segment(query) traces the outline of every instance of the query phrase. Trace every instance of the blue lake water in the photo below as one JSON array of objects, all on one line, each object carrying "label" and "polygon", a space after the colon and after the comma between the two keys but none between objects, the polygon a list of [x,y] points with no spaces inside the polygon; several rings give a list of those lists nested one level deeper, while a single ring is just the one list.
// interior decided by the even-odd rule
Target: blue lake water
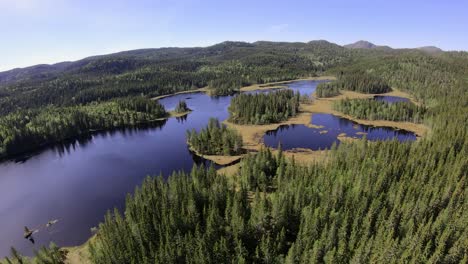
[{"label": "blue lake water", "polygon": [[329,114],[317,114],[312,114],[311,124],[318,126],[323,126],[323,128],[313,128],[303,125],[287,125],[279,127],[277,130],[267,132],[263,139],[266,146],[277,148],[280,142],[283,150],[287,150],[297,148],[308,148],[314,150],[319,150],[330,149],[335,142],[337,146],[340,142],[337,137],[344,132],[348,137],[359,138],[365,137],[369,140],[389,140],[396,139],[400,141],[412,141],[416,139],[415,133],[402,130],[398,130],[388,127],[375,127],[358,124],[349,120]]},{"label": "blue lake water", "polygon": [[405,102],[409,102],[410,100],[408,98],[393,96],[380,95],[376,95],[375,97],[374,95],[374,100],[379,101],[384,101],[390,103]]},{"label": "blue lake water", "polygon": [[[91,236],[90,228],[98,225],[102,221],[106,211],[115,207],[123,209],[126,194],[133,192],[134,188],[148,175],[162,175],[166,177],[174,170],[189,171],[194,164],[208,164],[210,163],[193,155],[187,148],[185,134],[188,129],[200,129],[206,125],[211,116],[223,120],[227,119],[231,96],[210,97],[202,93],[191,93],[172,96],[159,100],[168,110],[174,109],[180,99],[185,99],[189,108],[193,110],[187,117],[173,118],[150,127],[117,130],[110,132],[96,134],[88,138],[57,145],[13,160],[0,163],[0,258],[9,254],[11,245],[24,254],[29,254],[52,241],[61,246],[74,246],[82,244]],[[287,136],[291,141],[290,146],[321,148],[329,145],[329,141],[336,141],[336,137],[339,133],[353,129],[350,121],[325,116],[313,115],[312,123],[325,125],[330,132],[320,135],[318,143],[309,135],[315,133],[313,129],[304,130],[299,126],[286,130],[298,134],[294,137]],[[58,223],[48,230],[43,229],[35,235],[36,243],[33,245],[23,238],[23,227],[28,226],[32,228],[45,224],[52,219],[59,219]],[[314,91],[319,81],[299,81],[286,84],[291,89],[310,96]],[[392,135],[390,129],[376,130],[367,137],[401,137],[399,133]],[[282,135],[280,130],[276,135]]]}]

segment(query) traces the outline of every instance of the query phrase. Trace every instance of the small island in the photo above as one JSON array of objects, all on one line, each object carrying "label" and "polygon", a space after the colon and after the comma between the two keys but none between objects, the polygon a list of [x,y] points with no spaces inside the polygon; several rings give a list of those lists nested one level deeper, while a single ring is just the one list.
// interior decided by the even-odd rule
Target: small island
[{"label": "small island", "polygon": [[186,113],[192,111],[187,105],[185,100],[180,100],[178,103],[178,104],[175,109],[175,112],[179,114]]},{"label": "small island", "polygon": [[194,129],[187,131],[187,141],[191,150],[195,152],[197,155],[202,156],[219,164],[231,163],[240,157],[224,157],[227,156],[234,156],[243,154],[244,150],[242,149],[243,143],[242,136],[237,131],[228,128],[224,125],[220,124],[219,120],[212,117],[209,121],[208,125],[199,132]]},{"label": "small island", "polygon": [[229,122],[245,125],[262,125],[281,122],[288,119],[288,118],[296,116],[299,111],[300,101],[300,93],[295,93],[291,90],[280,90],[275,92],[254,94],[241,94],[233,98],[229,107]]}]

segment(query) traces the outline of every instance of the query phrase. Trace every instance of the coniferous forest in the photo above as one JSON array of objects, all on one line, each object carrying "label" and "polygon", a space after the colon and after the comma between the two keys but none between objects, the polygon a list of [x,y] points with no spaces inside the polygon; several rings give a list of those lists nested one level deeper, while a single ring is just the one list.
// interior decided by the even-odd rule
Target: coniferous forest
[{"label": "coniferous forest", "polygon": [[204,155],[238,155],[243,153],[242,145],[243,146],[242,136],[237,131],[228,128],[224,125],[220,124],[219,120],[214,118],[210,118],[208,125],[199,132],[197,133],[195,130],[187,131],[187,140],[189,145],[197,152]]},{"label": "coniferous forest", "polygon": [[353,69],[344,72],[342,71],[337,74],[337,80],[330,82],[326,83],[322,83],[317,86],[316,93],[317,97],[331,97],[336,96],[340,94],[340,90],[346,90],[358,92],[363,93],[379,94],[389,92],[391,91],[390,85],[382,78],[378,75],[374,73],[370,73],[364,70],[360,69]]},{"label": "coniferous forest", "polygon": [[43,246],[39,250],[35,251],[35,257],[31,259],[27,257],[22,256],[15,248],[11,247],[11,256],[5,258],[4,262],[8,264],[63,264],[67,259],[68,250],[60,248],[54,243],[52,241],[48,247]]},{"label": "coniferous forest", "polygon": [[[466,166],[466,158],[460,155],[452,156],[451,151],[428,156],[426,152],[433,148],[430,144],[414,145],[394,142],[369,145],[364,141],[333,150],[333,162],[304,167],[287,160],[281,155],[273,155],[266,149],[255,155],[247,156],[241,164],[239,190],[228,183],[227,178],[218,176],[214,169],[194,168],[190,174],[176,173],[165,183],[161,177],[148,178],[132,197],[128,197],[125,214],[116,212],[108,214],[91,249],[92,260],[96,263],[176,263],[180,262],[203,263],[305,263],[313,262],[346,263],[386,262],[390,260],[426,262],[457,263],[466,258],[466,223],[462,217],[452,217],[464,214]],[[436,169],[440,164],[424,162],[437,157],[447,159],[453,171],[443,171]],[[440,177],[429,179],[427,173],[437,171]],[[349,162],[349,153],[354,153],[353,162]]]},{"label": "coniferous forest", "polygon": [[154,121],[167,115],[163,106],[157,102],[143,97],[127,97],[115,99],[104,103],[92,103],[85,106],[78,106],[62,107],[50,106],[39,109],[23,110],[0,117],[0,158],[32,150],[45,145],[90,134],[96,131],[116,128],[126,126],[133,126]]},{"label": "coniferous forest", "polygon": [[[25,147],[75,136],[93,130],[125,125],[132,125],[166,116],[165,108],[148,98],[177,91],[205,87],[235,90],[244,84],[263,83],[324,74],[336,76],[337,90],[322,94],[327,97],[341,89],[365,93],[385,93],[395,87],[412,95],[420,106],[409,103],[389,104],[367,100],[345,100],[336,104],[335,109],[360,118],[417,122],[428,126],[431,132],[415,142],[382,141],[370,144],[364,139],[341,144],[328,152],[326,161],[304,164],[286,157],[281,150],[274,153],[268,149],[246,155],[239,164],[239,169],[232,178],[218,174],[214,168],[194,167],[190,173],[175,172],[166,180],[161,176],[149,177],[127,197],[124,211],[109,211],[90,244],[90,261],[97,263],[468,263],[468,249],[468,56],[467,52],[445,52],[432,54],[410,49],[390,49],[350,50],[322,40],[306,43],[228,42],[204,48],[146,50],[85,59],[79,62],[65,64],[37,72],[32,68],[25,74],[0,73],[0,153],[7,155],[23,151]],[[265,94],[241,94],[233,97],[230,109],[230,121],[241,124],[264,124],[281,121],[295,115],[298,110],[299,97],[288,90]],[[211,139],[224,128],[214,123],[211,132],[209,127],[196,135],[211,149],[225,149]],[[61,264],[63,252],[52,246],[41,253],[43,258],[55,258]]]},{"label": "coniferous forest", "polygon": [[[392,112],[390,105],[382,108],[390,114],[380,114],[381,118],[413,119],[417,116],[431,126],[432,134],[415,143],[383,142],[368,145],[364,139],[352,144],[343,144],[331,151],[329,162],[305,166],[265,150],[244,157],[235,183],[216,175],[213,169],[195,168],[190,175],[175,174],[166,183],[160,178],[150,178],[128,200],[125,214],[116,213],[108,215],[92,248],[92,258],[96,263],[131,262],[251,263],[378,263],[399,262],[438,263],[465,263],[468,258],[467,206],[468,136],[465,127],[459,124],[467,124],[467,83],[468,63],[464,54],[451,54],[441,58],[398,55],[384,61],[368,57],[351,67],[374,69],[391,85],[405,89],[430,108],[428,113],[417,109],[410,118],[407,112]],[[360,108],[374,108],[372,104],[358,102]],[[413,65],[415,72],[408,70],[408,64]],[[148,215],[147,207],[156,211]]]},{"label": "coniferous forest", "polygon": [[332,81],[334,82],[326,82],[318,84],[316,90],[316,96],[320,98],[334,97],[335,96],[340,95],[340,86],[339,86],[337,81]]},{"label": "coniferous forest", "polygon": [[299,111],[300,95],[299,93],[295,93],[291,90],[282,90],[268,93],[248,94],[241,94],[232,98],[229,108],[229,121],[238,124],[253,124],[257,125],[275,123],[285,120],[296,115]]},{"label": "coniferous forest", "polygon": [[346,98],[335,102],[333,106],[335,110],[350,115],[359,119],[377,120],[406,121],[417,123],[419,123],[423,121],[426,111],[426,107],[416,105],[411,102],[404,102],[390,103],[382,101],[378,101],[371,99],[350,99]]},{"label": "coniferous forest", "polygon": [[178,113],[184,113],[190,111],[190,110],[187,105],[185,100],[180,100],[177,105],[175,109],[175,112]]}]

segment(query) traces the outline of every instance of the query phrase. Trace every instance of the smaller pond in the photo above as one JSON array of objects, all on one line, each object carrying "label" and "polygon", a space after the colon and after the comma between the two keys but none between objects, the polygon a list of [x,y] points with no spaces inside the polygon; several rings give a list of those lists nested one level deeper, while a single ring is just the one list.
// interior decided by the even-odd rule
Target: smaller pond
[{"label": "smaller pond", "polygon": [[383,101],[389,103],[405,102],[409,102],[410,100],[408,98],[393,96],[380,95],[376,95],[375,97],[374,95],[374,100],[379,101]]},{"label": "smaller pond", "polygon": [[283,150],[298,148],[306,148],[314,150],[330,149],[333,143],[339,144],[338,136],[344,132],[347,137],[360,138],[366,136],[368,140],[376,141],[377,140],[389,140],[396,139],[402,142],[407,141],[413,141],[417,138],[414,133],[389,127],[378,127],[362,125],[347,119],[328,114],[313,114],[311,124],[323,127],[321,128],[313,128],[303,125],[287,125],[279,127],[277,130],[267,132],[264,138],[265,146],[277,148],[280,141]]}]

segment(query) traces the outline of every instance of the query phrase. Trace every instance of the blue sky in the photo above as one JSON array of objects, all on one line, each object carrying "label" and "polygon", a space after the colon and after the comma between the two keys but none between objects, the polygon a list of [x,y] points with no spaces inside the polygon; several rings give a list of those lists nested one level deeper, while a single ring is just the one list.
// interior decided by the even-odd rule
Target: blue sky
[{"label": "blue sky", "polygon": [[305,41],[324,39],[340,44],[345,44],[364,39],[380,45],[388,45],[396,48],[435,45],[446,50],[468,50],[468,0],[445,1],[441,0],[412,1],[408,0],[367,0],[345,1],[328,0],[324,1],[267,0],[237,0],[233,1],[215,0],[133,0],[83,0],[79,1],[59,0],[0,0],[0,71],[42,63],[52,63],[69,60],[75,60],[92,55],[103,54],[132,49],[174,46],[205,46],[228,40],[256,41],[261,40],[284,41]]}]

